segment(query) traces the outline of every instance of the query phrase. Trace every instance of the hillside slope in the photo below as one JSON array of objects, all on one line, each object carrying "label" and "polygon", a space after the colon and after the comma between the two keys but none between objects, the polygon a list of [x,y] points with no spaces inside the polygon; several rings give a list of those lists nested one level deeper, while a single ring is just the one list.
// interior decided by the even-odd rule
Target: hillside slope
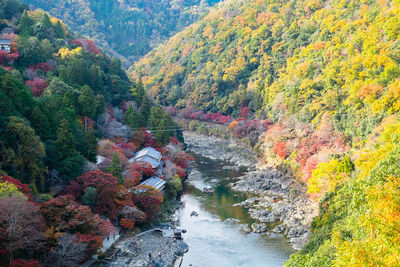
[{"label": "hillside slope", "polygon": [[[315,219],[309,244],[289,261],[289,266],[372,265],[398,266],[400,262],[400,250],[396,242],[400,236],[395,222],[400,219],[399,173],[398,158],[399,135],[400,41],[400,1],[315,0],[311,1],[291,0],[282,1],[266,0],[244,0],[240,1],[226,1],[211,11],[206,17],[175,36],[146,56],[131,69],[132,78],[143,83],[149,94],[159,103],[180,109],[204,111],[210,114],[220,112],[240,119],[230,125],[231,129],[252,126],[241,118],[243,109],[250,108],[254,118],[268,120],[267,129],[255,147],[269,164],[283,164],[289,167],[298,178],[307,185],[311,197],[321,200],[321,215]],[[210,117],[199,113],[202,119]]]},{"label": "hillside slope", "polygon": [[68,1],[64,0],[52,0],[48,1],[38,0],[25,0],[24,2],[33,6],[36,8],[40,8],[61,19],[73,30],[82,34],[87,37],[92,39],[111,54],[115,56],[119,55],[120,59],[127,58],[131,58],[126,63],[128,67],[138,58],[144,55],[163,41],[198,19],[200,15],[208,10],[209,6],[219,2],[219,0],[209,0],[205,1],[195,0],[187,0],[179,1],[173,0],[151,1],[139,1],[81,0]]},{"label": "hillside slope", "polygon": [[[175,201],[182,186],[182,178],[186,177],[192,158],[183,151],[182,136],[178,127],[164,111],[149,100],[141,86],[130,82],[119,61],[109,57],[90,40],[77,38],[61,21],[40,10],[32,11],[17,0],[0,1],[0,28],[3,47],[11,43],[10,50],[1,48],[0,55],[0,266],[78,266],[98,255],[116,240],[116,225],[129,236],[135,226],[142,225],[171,212],[171,201]],[[160,151],[161,163],[165,164],[157,176],[163,178],[166,182],[163,194],[151,186],[140,185],[141,181],[155,176],[155,171],[150,163],[129,161],[138,150],[149,146]],[[155,130],[153,135],[147,129]]]}]

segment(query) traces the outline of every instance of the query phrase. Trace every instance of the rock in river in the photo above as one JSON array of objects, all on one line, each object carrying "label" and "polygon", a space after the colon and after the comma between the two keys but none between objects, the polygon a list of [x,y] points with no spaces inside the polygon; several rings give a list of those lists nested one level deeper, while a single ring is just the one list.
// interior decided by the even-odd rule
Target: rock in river
[{"label": "rock in river", "polygon": [[267,232],[268,229],[266,224],[262,223],[260,224],[254,223],[250,226],[252,227],[254,233],[263,233]]}]

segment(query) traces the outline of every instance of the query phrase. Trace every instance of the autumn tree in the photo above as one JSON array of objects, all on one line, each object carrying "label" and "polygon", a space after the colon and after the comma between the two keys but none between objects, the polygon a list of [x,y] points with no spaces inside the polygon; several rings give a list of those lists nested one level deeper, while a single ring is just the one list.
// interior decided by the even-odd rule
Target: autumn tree
[{"label": "autumn tree", "polygon": [[26,199],[20,196],[15,196],[13,197],[7,197],[0,200],[0,224],[6,231],[4,236],[1,236],[1,243],[6,244],[6,248],[10,254],[10,265],[16,252],[23,251],[31,256],[44,245],[43,241],[44,237],[45,224],[37,206],[30,202],[27,202]]},{"label": "autumn tree", "polygon": [[133,198],[132,196],[132,198],[135,205],[140,209],[145,212],[148,218],[150,218],[154,216],[160,209],[161,204],[163,201],[163,195],[159,191],[155,189],[152,186],[140,185],[132,189]]}]

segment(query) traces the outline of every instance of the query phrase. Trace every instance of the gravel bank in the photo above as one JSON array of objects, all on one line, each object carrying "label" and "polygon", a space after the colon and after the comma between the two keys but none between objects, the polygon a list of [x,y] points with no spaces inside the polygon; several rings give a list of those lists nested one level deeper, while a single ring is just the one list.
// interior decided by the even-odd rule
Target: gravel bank
[{"label": "gravel bank", "polygon": [[[109,252],[110,255],[107,261],[103,262],[102,266],[109,267],[115,267],[126,266],[135,267],[160,266],[171,267],[175,266],[175,262],[179,261],[183,255],[189,250],[188,245],[184,242],[167,237],[163,237],[161,233],[154,232],[145,234],[139,237],[128,238],[119,242],[112,251]],[[149,253],[151,257],[150,259]]]}]

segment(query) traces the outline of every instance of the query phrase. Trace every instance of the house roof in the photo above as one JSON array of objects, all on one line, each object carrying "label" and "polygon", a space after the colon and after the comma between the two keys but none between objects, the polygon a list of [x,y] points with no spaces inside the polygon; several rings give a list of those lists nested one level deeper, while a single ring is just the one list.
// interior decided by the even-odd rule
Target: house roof
[{"label": "house roof", "polygon": [[8,39],[0,39],[0,44],[6,44],[11,45],[11,41]]},{"label": "house roof", "polygon": [[154,159],[154,158],[147,155],[145,155],[143,156],[138,158],[136,157],[129,161],[132,162],[144,162],[149,163],[152,167],[153,169],[158,168],[161,164],[162,162],[159,160]]},{"label": "house roof", "polygon": [[158,177],[153,177],[149,179],[148,179],[140,184],[141,185],[149,185],[160,191],[161,191],[164,186],[166,182]]},{"label": "house roof", "polygon": [[161,153],[154,148],[150,147],[148,147],[141,150],[136,154],[134,158],[136,159],[140,158],[144,156],[148,156],[153,158],[158,161],[161,160],[162,155],[161,154]]}]

